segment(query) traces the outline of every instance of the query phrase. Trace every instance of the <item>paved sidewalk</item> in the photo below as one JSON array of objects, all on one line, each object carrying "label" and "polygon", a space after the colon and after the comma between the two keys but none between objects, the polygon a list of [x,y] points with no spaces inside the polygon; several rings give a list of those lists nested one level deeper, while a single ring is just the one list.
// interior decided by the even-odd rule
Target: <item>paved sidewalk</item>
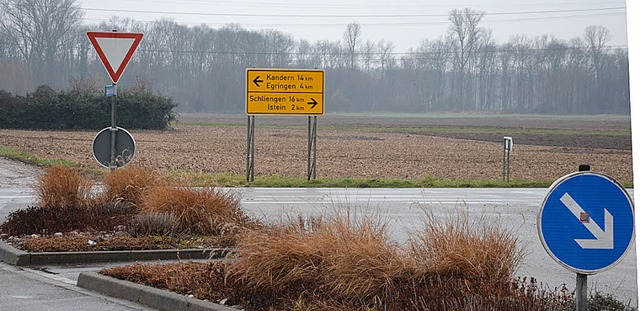
[{"label": "paved sidewalk", "polygon": [[38,271],[18,268],[0,262],[0,283],[3,287],[0,291],[0,309],[15,311],[61,311],[78,310],[89,311],[93,310],[100,311],[109,311],[154,310],[139,304],[128,301],[107,297],[75,286],[75,281]]}]

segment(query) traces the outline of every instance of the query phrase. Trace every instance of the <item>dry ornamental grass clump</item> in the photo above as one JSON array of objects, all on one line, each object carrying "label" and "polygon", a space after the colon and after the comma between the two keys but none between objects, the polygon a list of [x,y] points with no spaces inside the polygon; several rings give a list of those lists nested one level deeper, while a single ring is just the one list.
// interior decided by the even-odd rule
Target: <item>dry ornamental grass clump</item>
[{"label": "dry ornamental grass clump", "polygon": [[426,220],[424,231],[414,236],[409,243],[409,253],[413,270],[416,275],[423,276],[435,275],[445,277],[453,277],[480,281],[493,284],[508,283],[512,278],[524,255],[523,250],[518,247],[516,238],[493,224],[471,224],[466,216],[462,215],[456,219],[443,222],[436,220],[432,217]]},{"label": "dry ornamental grass clump", "polygon": [[77,170],[63,167],[48,167],[37,181],[35,185],[36,196],[41,204],[29,208],[17,210],[8,215],[7,219],[0,227],[3,233],[11,235],[42,234],[51,234],[76,230],[85,231],[113,230],[114,226],[120,225],[138,211],[130,204],[97,200],[92,197],[93,182],[87,177],[80,174]]},{"label": "dry ornamental grass clump", "polygon": [[239,201],[233,193],[223,191],[213,187],[207,187],[199,189],[184,187],[177,187],[165,185],[153,188],[145,193],[140,206],[142,213],[168,213],[175,216],[180,231],[195,234],[206,234],[221,235],[237,229],[250,222],[249,218],[240,209]]},{"label": "dry ornamental grass clump", "polygon": [[[240,209],[239,202],[233,193],[220,191],[214,188],[206,188],[198,190],[185,187],[172,187],[161,175],[141,167],[131,166],[111,173],[104,178],[105,189],[102,194],[93,197],[91,190],[93,182],[72,169],[57,167],[48,168],[37,182],[36,188],[41,204],[11,213],[0,227],[1,232],[13,236],[37,234],[50,235],[69,231],[92,232],[103,231],[107,232],[120,231],[133,237],[157,236],[190,238],[199,235],[206,235],[205,240],[217,242],[216,246],[234,246],[239,234],[247,227],[260,227],[259,222],[250,220]],[[34,246],[41,241],[33,241]]]},{"label": "dry ornamental grass clump", "polygon": [[[473,308],[480,310],[494,310],[496,305],[515,310],[526,310],[537,303],[537,296],[528,297],[517,292],[521,285],[514,283],[513,275],[522,257],[522,251],[518,248],[516,239],[495,227],[459,221],[441,223],[433,220],[426,223],[425,230],[405,248],[393,243],[387,238],[386,224],[366,217],[356,219],[347,214],[330,217],[327,221],[317,221],[311,229],[294,223],[266,230],[248,232],[239,243],[226,271],[228,283],[255,303],[251,309],[264,310],[258,306],[269,300],[275,309],[286,308],[278,303],[286,299],[290,307],[296,302],[314,310],[358,310],[364,308],[396,310],[447,310]],[[513,299],[521,294],[521,301]]]},{"label": "dry ornamental grass clump", "polygon": [[123,201],[132,203],[138,206],[142,203],[142,198],[145,192],[157,186],[167,186],[168,182],[163,176],[156,172],[136,165],[130,165],[114,171],[105,176],[103,181],[105,188],[103,195],[105,201]]},{"label": "dry ornamental grass clump", "polygon": [[285,294],[296,296],[308,291],[319,292],[328,297],[352,303],[364,301],[371,302],[390,295],[395,289],[396,280],[405,272],[405,265],[400,256],[399,247],[388,239],[385,224],[370,218],[355,220],[348,214],[334,216],[325,221],[316,221],[311,229],[292,223],[279,228],[250,232],[246,234],[239,244],[227,271],[229,277],[257,290],[275,295]]},{"label": "dry ornamental grass clump", "polygon": [[93,182],[88,178],[82,175],[75,169],[54,166],[46,169],[43,174],[38,180],[35,185],[35,194],[40,203],[43,208],[60,207],[68,207],[72,206],[77,207],[90,205],[91,201],[91,190],[93,186]]}]

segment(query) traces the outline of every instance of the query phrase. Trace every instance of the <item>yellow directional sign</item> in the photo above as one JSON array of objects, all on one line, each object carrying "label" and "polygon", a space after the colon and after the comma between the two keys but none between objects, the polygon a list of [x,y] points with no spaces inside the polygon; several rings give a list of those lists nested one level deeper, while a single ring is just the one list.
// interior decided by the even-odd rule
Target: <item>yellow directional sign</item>
[{"label": "yellow directional sign", "polygon": [[324,115],[324,70],[318,70],[272,69],[247,69],[246,74],[246,111],[247,115],[260,114],[291,115]]}]

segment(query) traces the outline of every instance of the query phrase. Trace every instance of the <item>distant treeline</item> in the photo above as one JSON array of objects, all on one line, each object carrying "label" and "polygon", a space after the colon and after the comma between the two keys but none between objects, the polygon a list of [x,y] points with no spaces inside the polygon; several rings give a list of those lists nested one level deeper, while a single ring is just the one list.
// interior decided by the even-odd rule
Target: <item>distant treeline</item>
[{"label": "distant treeline", "polygon": [[[100,129],[111,125],[111,99],[106,97],[102,94],[77,89],[57,92],[48,86],[39,86],[35,91],[24,96],[16,96],[0,90],[0,128],[23,129],[54,129],[58,130],[79,129]],[[130,90],[121,92],[117,100],[117,125],[127,129],[166,129],[176,117],[172,109],[176,106],[170,98],[144,90]]]},{"label": "distant treeline", "polygon": [[[15,93],[24,94],[40,84],[47,84],[59,89],[65,88],[75,80],[99,89],[106,79],[106,75],[85,33],[90,30],[143,32],[145,37],[121,81],[124,86],[143,81],[152,85],[153,89],[173,98],[181,111],[201,111],[223,113],[242,113],[245,106],[245,68],[300,68],[325,70],[325,107],[327,112],[404,112],[463,111],[567,114],[629,113],[628,55],[625,48],[610,46],[611,32],[602,26],[588,26],[582,36],[563,41],[551,35],[532,37],[519,35],[502,44],[496,43],[489,29],[481,27],[484,12],[470,9],[452,10],[449,15],[450,27],[443,36],[423,40],[418,47],[399,54],[391,41],[362,41],[362,28],[357,22],[347,25],[342,40],[310,42],[305,40],[295,41],[291,35],[275,30],[251,31],[234,24],[214,29],[205,25],[190,27],[165,19],[147,23],[113,17],[110,22],[87,26],[81,24],[81,10],[74,0],[30,0],[34,7],[17,5],[22,0],[9,0],[0,4],[0,88]],[[33,14],[13,14],[18,10],[31,10]],[[24,31],[29,28],[43,30],[38,32]]]}]

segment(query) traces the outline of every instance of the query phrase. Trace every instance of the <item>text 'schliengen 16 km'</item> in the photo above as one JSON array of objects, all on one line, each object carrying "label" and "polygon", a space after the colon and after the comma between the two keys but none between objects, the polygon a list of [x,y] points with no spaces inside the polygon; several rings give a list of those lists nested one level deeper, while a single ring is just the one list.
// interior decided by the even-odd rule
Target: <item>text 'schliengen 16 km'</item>
[{"label": "text 'schliengen 16 km'", "polygon": [[272,69],[247,69],[246,74],[246,111],[247,115],[263,114],[286,115],[324,115],[324,70],[318,70]]}]

